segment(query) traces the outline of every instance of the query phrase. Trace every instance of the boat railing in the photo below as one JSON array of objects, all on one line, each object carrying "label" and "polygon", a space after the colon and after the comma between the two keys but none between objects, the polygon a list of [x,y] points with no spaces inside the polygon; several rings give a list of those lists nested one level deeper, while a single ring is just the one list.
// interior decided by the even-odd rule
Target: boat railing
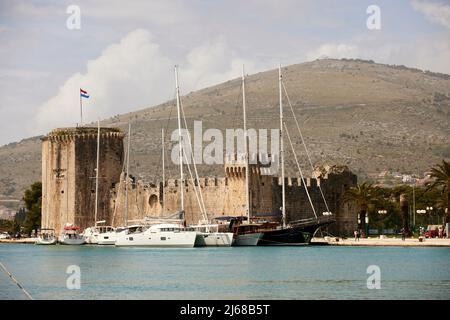
[{"label": "boat railing", "polygon": [[290,225],[296,226],[300,226],[316,224],[325,224],[334,222],[337,220],[333,217],[335,216],[327,215],[329,216],[324,216],[316,218],[310,218],[295,220],[289,222]]}]

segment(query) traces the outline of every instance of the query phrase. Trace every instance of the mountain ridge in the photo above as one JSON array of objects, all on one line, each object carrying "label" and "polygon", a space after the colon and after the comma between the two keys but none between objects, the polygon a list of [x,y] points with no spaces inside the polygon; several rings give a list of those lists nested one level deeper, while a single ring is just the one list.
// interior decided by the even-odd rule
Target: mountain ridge
[{"label": "mountain ridge", "polygon": [[[313,159],[314,164],[321,165],[326,163],[346,165],[363,179],[376,179],[380,171],[388,170],[409,173],[422,173],[443,158],[450,158],[450,147],[448,142],[450,135],[450,75],[356,59],[323,59],[283,67],[283,80]],[[131,150],[131,172],[139,178],[150,181],[160,180],[161,156],[160,127],[167,129],[166,142],[170,137],[170,131],[176,129],[176,112],[173,99],[161,104],[108,118],[100,122],[104,126],[116,126],[125,129],[130,119],[132,123]],[[212,128],[222,129],[242,127],[242,111],[240,77],[186,94],[182,98],[189,130],[194,120],[203,121],[203,129]],[[24,189],[34,181],[40,179],[40,135],[0,146],[0,197],[20,197]],[[246,89],[248,120],[248,128],[278,128],[278,85],[277,70],[273,69],[250,75],[246,78]],[[199,165],[199,175],[223,175],[223,167]],[[292,154],[287,154],[288,175],[297,175]],[[294,128],[286,97],[284,97],[286,122],[288,126]],[[297,136],[294,142],[301,163],[307,163]],[[176,165],[165,161],[169,164],[166,173],[168,177],[177,177]],[[305,166],[305,170],[309,175],[311,170]]]}]

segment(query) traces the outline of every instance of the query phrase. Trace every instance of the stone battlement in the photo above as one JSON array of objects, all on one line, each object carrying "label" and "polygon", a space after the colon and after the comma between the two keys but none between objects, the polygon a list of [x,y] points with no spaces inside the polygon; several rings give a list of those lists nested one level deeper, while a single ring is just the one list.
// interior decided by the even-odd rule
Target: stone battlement
[{"label": "stone battlement", "polygon": [[[250,215],[270,212],[279,214],[282,200],[281,180],[277,166],[272,167],[269,159],[276,165],[278,158],[271,159],[271,154],[249,156],[249,164],[248,197],[246,193],[245,154],[235,154],[226,156],[223,177],[203,177],[192,180],[187,173],[182,183],[180,179],[168,179],[154,183],[145,182],[123,172],[124,156],[123,131],[117,128],[101,128],[99,160],[98,212],[95,218],[95,178],[98,128],[94,127],[57,128],[42,139],[42,177],[43,187],[42,210],[42,226],[54,228],[58,233],[67,222],[84,228],[94,225],[96,221],[105,220],[107,225],[122,226],[131,221],[142,219],[147,216],[169,216],[181,208],[180,188],[183,190],[185,215],[188,224],[195,224],[203,218],[201,205],[206,210],[209,219],[220,216],[236,216],[246,214],[246,199],[249,198]],[[344,191],[356,183],[356,177],[346,166],[323,166],[317,168],[312,177],[305,178],[304,183],[299,176],[285,178],[286,190],[286,217],[288,222],[313,217],[313,213],[332,211],[338,221],[330,232],[337,234],[349,234],[353,232],[356,219],[355,209],[341,201]],[[326,198],[328,205],[324,205],[322,196]],[[315,209],[311,208],[309,201],[313,201]],[[128,196],[126,197],[126,185],[128,185]],[[201,189],[201,194],[195,192]]]},{"label": "stone battlement", "polygon": [[[60,141],[70,141],[76,139],[97,139],[98,128],[94,127],[77,127],[73,128],[58,128],[53,130],[46,136],[41,139],[44,141],[48,140],[53,142]],[[121,140],[126,135],[119,128],[101,127],[100,130],[100,134],[102,138],[117,138]]]},{"label": "stone battlement", "polygon": [[[301,177],[285,177],[285,185],[291,187],[304,187],[304,184]],[[317,187],[321,185],[321,183],[326,183],[327,178],[323,178],[319,179],[315,178],[305,178],[304,180],[306,184],[307,187],[313,188]],[[278,186],[282,186],[282,178],[280,177],[273,177],[274,181]]]}]

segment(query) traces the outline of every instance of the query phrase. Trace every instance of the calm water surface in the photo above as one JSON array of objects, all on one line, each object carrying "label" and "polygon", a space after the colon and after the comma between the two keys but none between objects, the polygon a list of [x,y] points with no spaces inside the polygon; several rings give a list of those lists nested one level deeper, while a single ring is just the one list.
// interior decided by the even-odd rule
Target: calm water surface
[{"label": "calm water surface", "polygon": [[[450,299],[450,248],[357,247],[333,247],[319,246],[274,248],[268,247],[245,247],[177,249],[125,248],[86,246],[44,246],[9,244],[0,244],[0,260],[35,299]],[[0,299],[25,299],[26,297],[4,272],[0,271]],[[68,265],[79,265],[81,272],[81,290],[68,290],[65,282],[69,276],[66,272]],[[381,290],[367,290],[368,265],[378,265],[381,270]]]}]

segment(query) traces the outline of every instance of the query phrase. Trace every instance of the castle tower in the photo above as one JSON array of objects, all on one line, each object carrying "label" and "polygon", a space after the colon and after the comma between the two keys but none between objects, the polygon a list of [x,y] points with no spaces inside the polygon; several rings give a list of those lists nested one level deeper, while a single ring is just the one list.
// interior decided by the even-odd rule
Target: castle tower
[{"label": "castle tower", "polygon": [[[53,228],[58,235],[66,223],[85,228],[95,224],[95,187],[97,143],[97,127],[78,127],[76,128],[65,128],[55,129],[42,139],[42,228]],[[110,224],[112,214],[109,209],[110,188],[119,181],[122,170],[124,154],[123,149],[123,141],[124,135],[118,128],[101,128],[100,135],[98,206],[98,212],[97,221],[106,220],[106,224]]]},{"label": "castle tower", "polygon": [[[272,173],[264,169],[269,169],[270,163],[266,165],[262,164],[259,157],[252,155],[249,158],[249,191],[250,215],[253,215],[257,213],[265,213],[274,211],[273,210]],[[246,168],[244,155],[235,154],[233,155],[227,155],[225,163],[225,173],[228,180],[230,199],[231,203],[234,203],[236,210],[236,215],[245,215],[246,201],[245,190],[246,176],[245,172]]]}]

